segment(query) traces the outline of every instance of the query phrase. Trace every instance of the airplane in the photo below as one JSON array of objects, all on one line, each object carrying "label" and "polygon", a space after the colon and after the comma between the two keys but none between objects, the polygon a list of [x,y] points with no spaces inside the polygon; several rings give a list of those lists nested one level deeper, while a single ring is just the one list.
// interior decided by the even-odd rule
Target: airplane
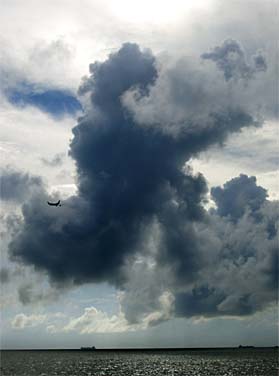
[{"label": "airplane", "polygon": [[53,206],[57,206],[55,207],[62,206],[60,202],[60,199],[59,201],[55,203],[50,203],[52,202],[47,201],[48,205]]}]

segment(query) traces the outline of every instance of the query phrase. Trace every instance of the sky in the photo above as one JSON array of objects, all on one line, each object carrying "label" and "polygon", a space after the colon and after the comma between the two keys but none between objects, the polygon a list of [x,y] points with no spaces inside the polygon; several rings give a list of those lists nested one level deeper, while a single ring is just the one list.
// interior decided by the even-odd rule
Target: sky
[{"label": "sky", "polygon": [[[278,344],[278,219],[279,215],[278,158],[278,4],[274,1],[250,1],[186,0],[159,1],[95,0],[68,1],[2,0],[0,16],[0,82],[1,268],[1,347],[5,349],[108,347],[213,347],[247,345],[272,346]],[[49,207],[46,202],[61,199],[62,207]]]}]

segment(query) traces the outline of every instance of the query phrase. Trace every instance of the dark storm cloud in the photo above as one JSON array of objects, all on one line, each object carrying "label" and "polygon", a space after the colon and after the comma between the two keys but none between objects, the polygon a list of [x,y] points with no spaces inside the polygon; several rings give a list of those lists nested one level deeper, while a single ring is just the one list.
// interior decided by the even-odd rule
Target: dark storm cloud
[{"label": "dark storm cloud", "polygon": [[[143,96],[148,94],[149,86],[155,82],[158,74],[155,64],[155,59],[149,51],[141,51],[136,44],[125,44],[117,53],[110,55],[109,59],[103,63],[96,63],[90,66],[91,76],[83,82],[80,92],[90,92],[93,110],[80,119],[79,123],[73,130],[74,138],[71,144],[71,155],[76,161],[79,180],[79,196],[68,200],[55,219],[49,215],[49,207],[38,213],[37,205],[33,206],[31,202],[23,208],[24,220],[23,232],[11,244],[12,255],[48,271],[53,279],[60,280],[72,279],[77,282],[109,280],[114,283],[121,283],[121,270],[126,256],[133,253],[146,228],[156,215],[164,228],[165,243],[164,262],[168,262],[176,257],[184,255],[189,272],[196,267],[195,257],[192,250],[195,246],[195,238],[191,233],[191,223],[187,234],[183,230],[182,218],[189,221],[199,220],[204,216],[201,201],[207,190],[205,182],[201,175],[193,176],[182,171],[185,162],[190,156],[214,143],[222,141],[228,133],[254,124],[253,118],[248,114],[241,111],[232,111],[228,113],[212,113],[211,118],[212,123],[210,128],[201,129],[197,123],[195,132],[175,138],[155,129],[142,127],[133,121],[121,103],[121,97],[128,89],[137,86]],[[188,249],[182,246],[188,243],[192,245]],[[175,260],[178,273],[181,268]]]},{"label": "dark storm cloud", "polygon": [[25,173],[8,168],[4,169],[0,170],[0,199],[4,201],[12,201],[21,202],[25,200],[30,194],[31,196],[33,190],[39,189],[44,185],[41,178],[37,176],[32,176],[27,173]]},{"label": "dark storm cloud", "polygon": [[244,51],[242,47],[239,42],[232,39],[229,39],[224,41],[222,45],[216,47],[210,52],[205,53],[200,56],[204,59],[208,59],[214,61],[219,69],[224,73],[224,78],[228,81],[232,79],[242,79],[247,80],[252,78],[255,72],[267,70],[267,64],[264,56],[259,51],[253,58],[253,64],[248,64]]},{"label": "dark storm cloud", "polygon": [[220,216],[230,216],[234,220],[236,220],[243,216],[244,212],[248,208],[253,212],[257,211],[261,206],[266,199],[267,195],[267,191],[263,188],[259,186],[257,186],[255,177],[248,177],[247,175],[241,174],[240,176],[229,181],[225,183],[224,188],[220,187],[215,187],[211,189],[211,194],[218,207],[217,211]]},{"label": "dark storm cloud", "polygon": [[[230,105],[221,109],[215,106],[202,120],[185,114],[175,134],[166,131],[157,124],[150,126],[137,122],[123,100],[127,91],[135,90],[139,101],[149,97],[161,74],[154,57],[149,50],[141,51],[136,44],[128,43],[102,63],[90,64],[90,77],[83,80],[79,95],[89,94],[92,106],[73,129],[74,137],[70,146],[70,153],[76,163],[78,178],[78,195],[65,200],[61,208],[49,208],[45,203],[47,195],[42,191],[23,206],[23,221],[21,231],[10,244],[10,253],[12,258],[47,271],[53,281],[60,283],[68,282],[81,283],[106,281],[124,289],[129,297],[129,285],[133,287],[127,268],[136,261],[139,254],[151,259],[157,270],[148,280],[156,282],[158,275],[167,272],[158,289],[151,289],[147,298],[155,311],[163,305],[167,312],[163,317],[169,317],[171,299],[166,299],[165,289],[182,294],[177,296],[178,313],[183,312],[182,295],[189,301],[196,299],[195,312],[216,312],[217,303],[221,311],[232,312],[233,301],[240,305],[243,300],[229,294],[225,285],[220,293],[205,280],[212,280],[205,272],[209,259],[214,270],[212,263],[222,260],[222,251],[218,247],[220,255],[215,254],[214,242],[221,244],[220,232],[225,231],[224,220],[216,214],[212,220],[203,208],[207,191],[206,181],[201,174],[194,175],[184,163],[198,153],[217,143],[222,143],[230,133],[240,131],[243,127],[259,125],[244,107]],[[263,203],[257,198],[262,189],[250,189],[249,183],[243,198],[249,198],[249,205],[256,210]],[[147,246],[146,240],[151,234],[155,224],[158,228],[157,248]],[[195,79],[200,86],[201,76],[189,76],[190,84],[185,92],[189,98],[194,93]],[[123,307],[129,307],[129,319],[135,323],[139,317],[124,298]],[[203,272],[202,285],[193,287],[200,277]],[[206,296],[206,303],[197,302]],[[143,303],[139,311],[148,308]],[[266,260],[265,271],[270,269]],[[181,80],[177,80],[177,85],[181,88]],[[153,322],[160,322],[161,318],[157,317]],[[239,314],[246,313],[243,307]],[[175,93],[174,82],[171,91]],[[230,209],[233,213],[238,210]]]}]

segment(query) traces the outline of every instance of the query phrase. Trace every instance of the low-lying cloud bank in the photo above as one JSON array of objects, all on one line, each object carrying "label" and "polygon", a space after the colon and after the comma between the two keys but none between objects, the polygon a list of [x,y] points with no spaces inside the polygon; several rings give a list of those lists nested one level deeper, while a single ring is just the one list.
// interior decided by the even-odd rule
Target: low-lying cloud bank
[{"label": "low-lying cloud bank", "polygon": [[[269,62],[259,52],[255,52],[253,63],[249,64],[244,50],[237,41],[228,40],[195,61],[182,59],[174,63],[158,61],[149,50],[142,50],[135,44],[126,43],[104,62],[90,64],[90,76],[83,80],[79,93],[89,98],[90,105],[73,130],[74,137],[70,145],[70,154],[76,163],[78,178],[78,194],[64,201],[61,208],[51,208],[46,205],[47,194],[43,186],[22,206],[23,219],[16,235],[8,247],[11,258],[47,272],[52,282],[58,284],[72,283],[109,282],[122,291],[121,306],[127,322],[134,324],[145,322],[153,326],[173,316],[201,316],[248,315],[265,308],[276,301],[278,274],[278,244],[277,240],[278,202],[268,201],[266,190],[258,186],[255,178],[242,175],[211,191],[217,209],[207,212],[204,208],[208,192],[206,180],[201,174],[193,174],[186,161],[215,144],[222,144],[231,133],[238,132],[245,127],[262,126],[262,121],[258,113],[256,86],[258,80],[263,80]],[[91,317],[92,311],[86,311],[83,317],[69,324],[69,330]]]}]

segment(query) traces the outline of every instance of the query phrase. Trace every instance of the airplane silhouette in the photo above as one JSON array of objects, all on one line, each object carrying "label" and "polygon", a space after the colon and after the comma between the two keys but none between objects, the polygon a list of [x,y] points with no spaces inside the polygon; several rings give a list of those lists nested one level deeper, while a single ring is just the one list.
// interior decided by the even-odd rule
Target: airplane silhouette
[{"label": "airplane silhouette", "polygon": [[59,207],[57,206],[62,206],[60,202],[60,199],[58,202],[54,203],[52,203],[48,201],[47,202],[49,206],[54,206]]}]

